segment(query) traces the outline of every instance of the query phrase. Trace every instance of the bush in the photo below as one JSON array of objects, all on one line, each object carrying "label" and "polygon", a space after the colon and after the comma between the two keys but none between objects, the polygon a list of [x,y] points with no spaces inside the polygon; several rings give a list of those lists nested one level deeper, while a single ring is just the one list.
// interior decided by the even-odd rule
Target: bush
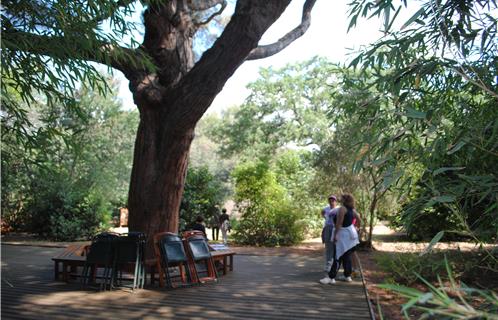
[{"label": "bush", "polygon": [[106,227],[111,218],[111,210],[105,206],[106,202],[101,193],[96,190],[92,191],[87,188],[83,188],[76,186],[70,182],[58,176],[53,179],[39,180],[32,190],[36,190],[32,200],[28,205],[27,209],[27,213],[30,217],[30,225],[28,229],[39,234],[40,236],[60,241],[71,241],[79,239],[88,239],[98,232]]},{"label": "bush", "polygon": [[239,210],[242,214],[238,224],[234,226],[234,232],[233,237],[235,241],[243,244],[254,245],[272,246],[283,245],[291,245],[299,242],[304,239],[304,234],[305,224],[302,218],[303,214],[291,204],[293,203],[287,196],[284,188],[277,183],[275,176],[266,163],[260,162],[255,164],[251,163],[241,165],[235,169],[233,175],[235,179],[235,199]]},{"label": "bush", "polygon": [[[456,251],[436,252],[421,255],[418,253],[381,253],[375,256],[376,263],[390,276],[385,279],[390,283],[397,283],[410,286],[416,283],[421,283],[421,277],[429,281],[433,281],[437,280],[438,275],[445,275],[447,263],[453,271],[453,276],[459,280],[484,287],[491,288],[498,286],[497,274],[498,270],[498,252],[488,252],[484,250],[466,252]],[[484,278],[486,283],[481,283]]]},{"label": "bush", "polygon": [[448,281],[444,284],[441,278],[437,276],[438,282],[438,286],[434,285],[423,276],[418,278],[425,286],[424,290],[418,290],[410,287],[388,284],[379,285],[380,288],[391,290],[406,298],[407,302],[403,305],[402,310],[406,319],[411,319],[408,311],[414,309],[422,313],[419,319],[495,319],[498,312],[498,297],[493,290],[484,290],[459,284],[455,281],[452,269],[445,259],[443,263],[445,267]]},{"label": "bush", "polygon": [[220,179],[211,174],[207,167],[189,167],[186,179],[184,192],[180,208],[180,223],[179,227],[180,231],[185,230],[189,225],[194,223],[197,216],[201,215],[206,223],[217,213],[219,213],[219,207],[223,201],[227,192],[224,187]]}]

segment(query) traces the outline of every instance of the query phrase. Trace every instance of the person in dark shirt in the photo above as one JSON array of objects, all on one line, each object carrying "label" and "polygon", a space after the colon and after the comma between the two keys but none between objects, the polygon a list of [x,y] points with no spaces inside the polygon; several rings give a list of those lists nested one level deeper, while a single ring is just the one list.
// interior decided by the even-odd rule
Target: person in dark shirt
[{"label": "person in dark shirt", "polygon": [[202,231],[205,237],[207,237],[206,234],[206,229],[203,223],[204,219],[202,216],[198,216],[196,219],[196,223],[192,226],[192,230],[195,230]]},{"label": "person in dark shirt", "polygon": [[213,215],[209,221],[209,226],[212,230],[212,240],[214,241],[218,241],[219,237],[220,223],[219,224],[220,216],[219,210],[217,207],[216,210]]},{"label": "person in dark shirt", "polygon": [[228,237],[227,232],[229,232],[231,227],[230,228],[229,214],[228,216],[227,211],[224,207],[222,210],[222,214],[220,217],[220,228],[222,233],[223,243],[226,245],[228,241]]}]

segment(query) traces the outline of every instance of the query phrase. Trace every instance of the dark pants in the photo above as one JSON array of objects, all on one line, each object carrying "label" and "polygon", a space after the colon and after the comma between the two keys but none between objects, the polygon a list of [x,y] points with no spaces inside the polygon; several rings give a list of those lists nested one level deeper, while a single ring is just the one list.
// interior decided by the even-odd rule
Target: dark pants
[{"label": "dark pants", "polygon": [[328,275],[331,279],[335,279],[339,270],[341,265],[343,265],[344,271],[344,276],[347,277],[351,276],[352,272],[352,260],[351,256],[354,249],[347,250],[339,259],[335,259]]},{"label": "dark pants", "polygon": [[213,227],[212,230],[212,240],[217,241],[219,237],[219,227]]}]

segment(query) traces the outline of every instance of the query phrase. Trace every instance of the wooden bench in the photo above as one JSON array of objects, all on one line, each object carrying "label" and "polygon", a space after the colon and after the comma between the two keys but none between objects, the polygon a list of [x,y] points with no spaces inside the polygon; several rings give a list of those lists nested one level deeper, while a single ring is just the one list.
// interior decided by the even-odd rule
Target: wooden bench
[{"label": "wooden bench", "polygon": [[[53,258],[52,259],[54,262],[54,279],[58,280],[62,274],[62,280],[67,282],[69,279],[69,275],[76,272],[77,267],[83,267],[86,260],[85,256],[88,248],[88,244],[81,244],[79,245],[73,245],[69,246],[62,252]],[[59,267],[62,266],[62,269]]]}]

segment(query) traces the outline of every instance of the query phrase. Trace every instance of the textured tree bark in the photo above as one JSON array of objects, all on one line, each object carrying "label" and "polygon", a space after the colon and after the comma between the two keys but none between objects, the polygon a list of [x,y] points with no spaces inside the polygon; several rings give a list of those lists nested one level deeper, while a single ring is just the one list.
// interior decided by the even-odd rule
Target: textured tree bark
[{"label": "textured tree bark", "polygon": [[179,208],[182,196],[188,160],[188,155],[191,142],[193,138],[193,128],[178,128],[173,125],[165,125],[156,119],[161,119],[157,112],[142,112],[135,147],[134,161],[131,179],[128,203],[130,212],[129,225],[131,230],[145,232],[149,239],[149,255],[152,255],[152,235],[163,231],[178,232]]}]

